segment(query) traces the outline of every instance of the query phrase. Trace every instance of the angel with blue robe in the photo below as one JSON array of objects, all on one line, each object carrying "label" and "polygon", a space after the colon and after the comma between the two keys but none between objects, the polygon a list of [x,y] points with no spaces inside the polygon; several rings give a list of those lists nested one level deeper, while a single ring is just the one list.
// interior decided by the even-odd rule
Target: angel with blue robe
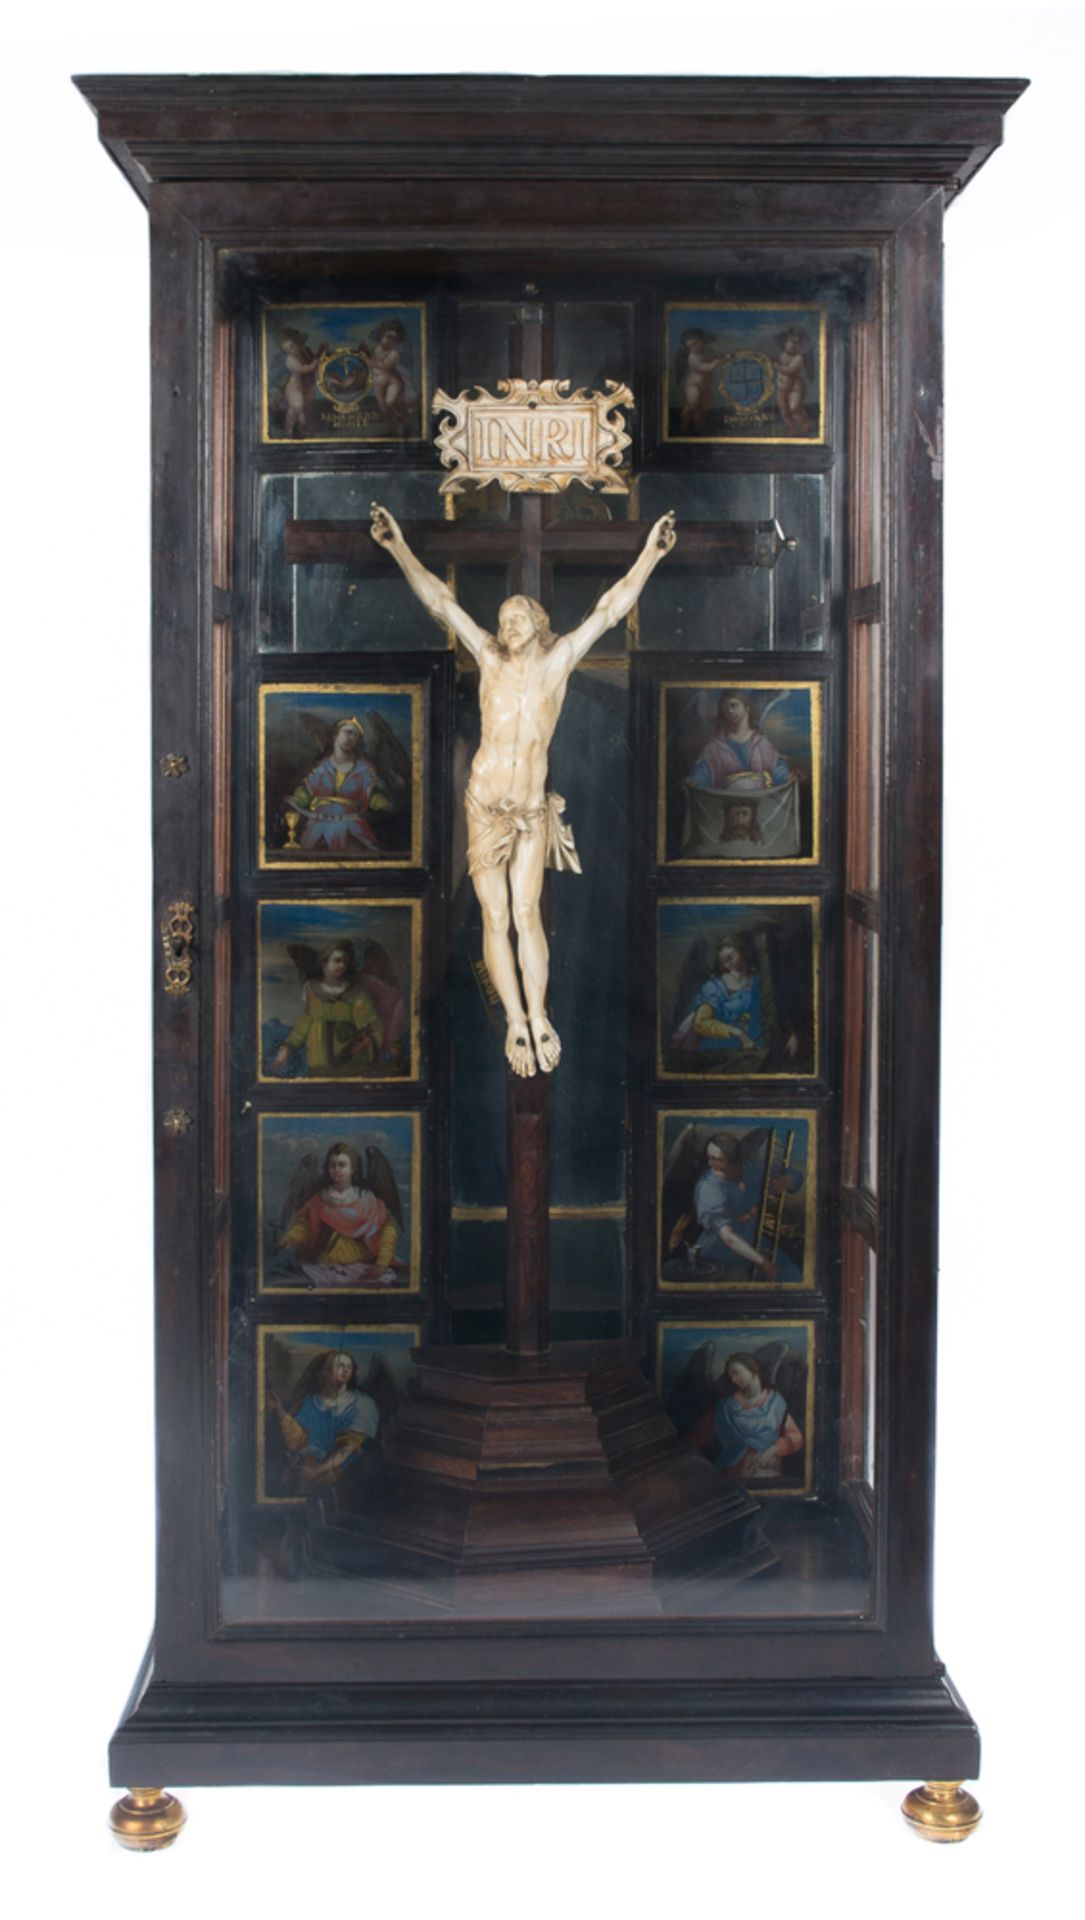
[{"label": "angel with blue robe", "polygon": [[[761,972],[761,960],[747,931],[725,934],[716,946],[714,967],[693,991],[684,981],[681,1003],[684,1008],[673,1035],[673,1045],[682,1052],[717,1060],[720,1071],[756,1072],[767,1059],[771,1044]],[[703,941],[698,941],[684,974],[704,969]],[[783,1043],[787,1059],[794,1058],[798,1046],[797,1035],[789,1033]]]},{"label": "angel with blue robe", "polygon": [[764,1479],[779,1477],[784,1458],[803,1449],[804,1437],[790,1412],[784,1395],[772,1384],[761,1359],[749,1352],[734,1352],[725,1361],[720,1378],[720,1397],[716,1400],[715,1431],[719,1446],[718,1465],[729,1478]]}]

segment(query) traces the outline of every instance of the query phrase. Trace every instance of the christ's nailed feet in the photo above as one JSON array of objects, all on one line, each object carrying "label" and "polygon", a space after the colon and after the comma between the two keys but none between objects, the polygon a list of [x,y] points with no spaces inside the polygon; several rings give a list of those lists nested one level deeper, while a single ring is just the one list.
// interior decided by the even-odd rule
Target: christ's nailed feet
[{"label": "christ's nailed feet", "polygon": [[508,1027],[505,1046],[506,1057],[512,1071],[522,1077],[532,1077],[536,1071],[536,1064],[528,1027],[523,1021],[511,1021]]},{"label": "christ's nailed feet", "polygon": [[531,1030],[539,1067],[545,1073],[553,1072],[561,1058],[561,1043],[555,1031],[547,1019],[543,1017],[536,1017],[531,1020]]}]

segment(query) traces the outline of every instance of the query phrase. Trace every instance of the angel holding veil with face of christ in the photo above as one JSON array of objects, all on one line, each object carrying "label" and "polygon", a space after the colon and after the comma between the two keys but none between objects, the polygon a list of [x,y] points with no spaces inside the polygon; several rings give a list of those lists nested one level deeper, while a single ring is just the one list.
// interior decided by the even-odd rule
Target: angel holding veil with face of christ
[{"label": "angel holding veil with face of christ", "polygon": [[[547,789],[549,750],[572,672],[594,644],[630,613],[655,567],[676,542],[673,512],[663,515],[650,530],[639,557],[624,578],[605,591],[585,620],[567,636],[554,635],[542,605],[525,595],[511,596],[500,607],[496,634],[487,633],[462,608],[446,584],[420,564],[391,514],[375,502],[372,508],[372,537],[394,558],[421,604],[438,622],[451,628],[479,664],[481,736],[466,791],[469,871],[482,909],[484,960],[507,1017],[506,1058],[512,1071],[524,1077],[556,1068],[561,1045],[546,1012],[549,954],[540,908],[545,867],[582,871],[561,796]],[[510,906],[517,937],[515,956],[510,938]]]}]

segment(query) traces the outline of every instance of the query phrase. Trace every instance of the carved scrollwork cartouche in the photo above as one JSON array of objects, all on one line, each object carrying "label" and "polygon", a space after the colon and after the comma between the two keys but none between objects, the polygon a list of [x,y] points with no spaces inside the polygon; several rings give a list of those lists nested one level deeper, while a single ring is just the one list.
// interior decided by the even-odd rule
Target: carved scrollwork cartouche
[{"label": "carved scrollwork cartouche", "polygon": [[480,386],[453,397],[439,389],[433,398],[433,411],[441,416],[435,442],[444,465],[452,470],[439,489],[446,495],[459,494],[468,480],[481,487],[495,481],[507,492],[559,493],[574,481],[609,492],[628,493],[628,482],[621,472],[622,456],[631,443],[620,408],[636,404],[629,386],[607,380],[605,394],[582,388],[571,393],[569,380],[499,379],[497,396]]}]

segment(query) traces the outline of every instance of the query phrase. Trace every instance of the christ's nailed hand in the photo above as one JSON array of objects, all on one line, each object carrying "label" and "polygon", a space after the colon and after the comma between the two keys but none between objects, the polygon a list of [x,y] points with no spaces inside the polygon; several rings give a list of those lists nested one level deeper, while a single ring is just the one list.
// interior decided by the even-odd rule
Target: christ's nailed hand
[{"label": "christ's nailed hand", "polygon": [[380,545],[395,545],[402,537],[399,526],[392,514],[377,502],[371,502],[371,530],[373,539]]},{"label": "christ's nailed hand", "polygon": [[663,553],[669,552],[676,544],[675,513],[671,509],[656,522],[649,537],[651,544],[660,548]]}]

